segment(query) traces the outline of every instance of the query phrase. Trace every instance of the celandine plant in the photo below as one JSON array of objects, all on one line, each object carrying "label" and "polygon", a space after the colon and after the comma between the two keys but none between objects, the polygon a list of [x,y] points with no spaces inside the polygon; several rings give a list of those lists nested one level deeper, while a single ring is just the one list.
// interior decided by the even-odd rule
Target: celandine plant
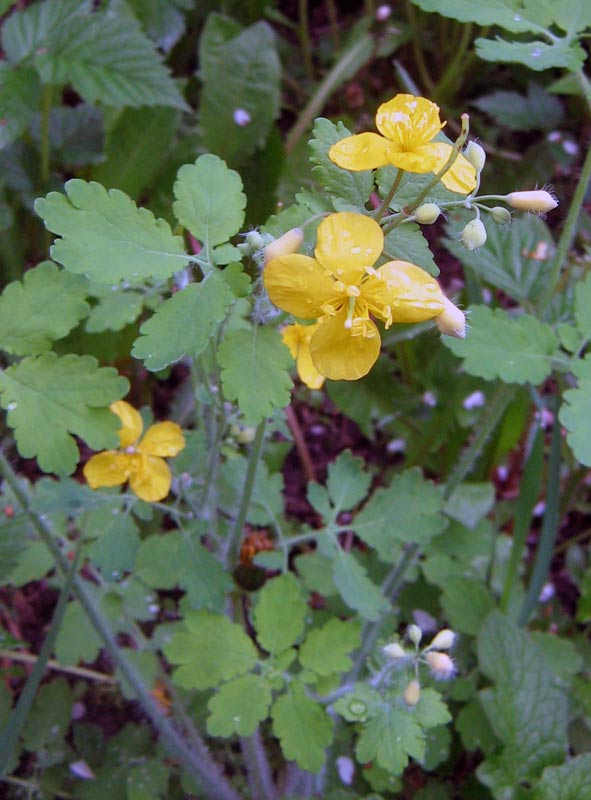
[{"label": "celandine plant", "polygon": [[[403,93],[378,107],[375,131],[351,135],[343,125],[317,119],[310,147],[313,170],[322,192],[301,191],[297,203],[269,219],[261,231],[244,231],[245,196],[240,175],[211,153],[179,168],[174,187],[174,228],[118,191],[76,178],[35,203],[35,210],[55,239],[47,260],[7,287],[0,299],[1,343],[11,362],[0,374],[0,399],[19,454],[56,476],[30,484],[17,478],[7,456],[1,457],[10,527],[22,536],[9,578],[17,584],[58,569],[64,581],[40,669],[52,655],[75,682],[48,683],[24,730],[20,707],[12,715],[2,765],[15,771],[19,754],[36,750],[44,766],[62,762],[34,726],[43,704],[67,709],[82,692],[80,662],[93,663],[104,646],[123,693],[140,705],[160,740],[156,747],[148,730],[132,723],[102,749],[89,745],[96,729],[76,723],[69,769],[79,779],[68,791],[82,798],[107,797],[115,775],[126,781],[128,797],[259,798],[393,796],[411,760],[430,772],[450,755],[453,705],[464,703],[458,726],[466,748],[483,752],[478,779],[500,799],[522,783],[542,782],[542,768],[562,763],[567,749],[565,692],[541,652],[557,663],[562,653],[544,638],[534,641],[515,623],[531,616],[546,572],[541,565],[525,588],[517,573],[525,537],[499,546],[499,564],[483,568],[491,551],[491,484],[465,481],[513,400],[517,385],[527,384],[541,411],[545,401],[536,388],[554,373],[568,389],[554,425],[547,479],[549,507],[560,476],[559,414],[574,452],[583,464],[591,464],[591,451],[578,432],[590,370],[582,351],[589,336],[589,279],[576,285],[572,302],[559,314],[552,309],[561,264],[557,259],[542,290],[525,298],[526,313],[471,303],[470,324],[436,279],[439,272],[419,226],[459,212],[455,244],[476,255],[497,227],[511,223],[509,208],[545,214],[557,205],[546,190],[478,195],[486,157],[481,146],[469,142],[466,114],[455,142],[446,139],[436,103]],[[290,403],[294,358],[301,381],[315,391],[326,385],[341,407],[366,396],[373,371],[408,373],[409,344],[424,336],[451,370],[450,349],[470,376],[499,381],[466,447],[434,483],[422,472],[419,455],[430,453],[427,436],[405,470],[376,478],[362,459],[345,450],[329,466],[325,485],[310,477],[307,492],[314,522],[300,526],[284,512],[280,455],[284,408]],[[127,402],[128,380],[90,356],[69,353],[53,343],[98,314],[143,320],[130,354],[147,370],[162,375],[180,361],[190,374],[170,410],[175,421],[155,422]],[[543,437],[538,416],[527,441],[534,469],[542,463]],[[399,642],[396,632],[423,603],[425,608]],[[299,448],[302,436],[292,411],[287,417]],[[485,720],[478,734],[468,724],[475,715]],[[457,665],[448,653],[456,641],[460,632]],[[478,651],[460,648],[478,634]],[[578,389],[564,381],[567,374],[579,378]],[[454,627],[443,629],[428,609]],[[534,741],[549,743],[543,753],[535,752]]]}]

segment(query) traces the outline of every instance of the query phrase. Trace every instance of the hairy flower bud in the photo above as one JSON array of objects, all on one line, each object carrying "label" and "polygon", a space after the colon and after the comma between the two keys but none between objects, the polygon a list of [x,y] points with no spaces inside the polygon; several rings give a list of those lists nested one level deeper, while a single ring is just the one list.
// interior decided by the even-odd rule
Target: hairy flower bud
[{"label": "hairy flower bud", "polygon": [[470,221],[464,228],[461,234],[461,241],[468,250],[474,250],[484,245],[487,239],[487,233],[484,225],[480,219],[477,218]]},{"label": "hairy flower bud", "polygon": [[418,646],[422,638],[422,632],[420,628],[415,624],[411,624],[407,629],[406,633],[409,639],[417,646]]},{"label": "hairy flower bud", "polygon": [[405,658],[407,655],[406,651],[397,643],[391,643],[382,648],[385,655],[392,659],[398,659]]},{"label": "hairy flower bud", "polygon": [[549,192],[544,190],[537,190],[533,191],[517,191],[506,195],[506,200],[510,206],[519,210],[527,211],[542,214],[550,211],[557,207],[558,202],[555,196]]},{"label": "hairy flower bud", "polygon": [[435,322],[441,333],[459,338],[465,338],[465,330],[466,326],[464,313],[447,298],[444,298],[444,309],[442,313],[435,318]]},{"label": "hairy flower bud", "polygon": [[455,672],[455,666],[453,661],[447,654],[434,651],[430,651],[425,654],[425,658],[435,678],[438,678],[443,680],[451,678]]},{"label": "hairy flower bud", "polygon": [[434,203],[427,203],[420,206],[415,210],[413,215],[416,221],[422,224],[432,224],[437,220],[441,212],[439,207]]},{"label": "hairy flower bud", "polygon": [[482,146],[473,141],[470,141],[463,152],[464,157],[471,163],[477,173],[480,173],[484,168],[486,160],[486,154]]},{"label": "hairy flower bud", "polygon": [[303,241],[303,232],[301,228],[294,228],[289,230],[266,247],[264,253],[264,261],[265,265],[275,258],[286,255],[295,253],[300,247]]},{"label": "hairy flower bud", "polygon": [[419,681],[413,678],[409,683],[405,689],[403,694],[403,698],[407,705],[412,706],[416,706],[419,701],[420,697],[420,691],[421,689]]},{"label": "hairy flower bud", "polygon": [[453,645],[457,636],[451,629],[442,629],[433,639],[429,645],[429,649],[444,650],[450,649]]},{"label": "hairy flower bud", "polygon": [[490,209],[491,216],[495,223],[502,225],[506,225],[511,223],[512,217],[511,212],[507,209],[501,206],[497,206]]}]

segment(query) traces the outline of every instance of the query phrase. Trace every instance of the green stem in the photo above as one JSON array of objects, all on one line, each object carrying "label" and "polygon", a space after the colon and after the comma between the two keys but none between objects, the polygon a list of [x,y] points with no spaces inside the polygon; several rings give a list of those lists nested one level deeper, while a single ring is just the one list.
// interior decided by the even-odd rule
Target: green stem
[{"label": "green stem", "polygon": [[402,170],[398,168],[396,176],[388,193],[383,200],[381,205],[377,211],[374,218],[378,222],[380,221],[384,214],[388,209],[389,205],[395,194],[400,184],[403,174]]},{"label": "green stem", "polygon": [[232,568],[237,558],[247,514],[251,499],[258,466],[262,453],[265,440],[266,418],[258,425],[251,450],[244,484],[237,515],[231,532],[229,536],[224,560],[226,567]]},{"label": "green stem", "polygon": [[458,73],[463,69],[466,52],[471,42],[473,25],[471,23],[462,25],[461,38],[458,46],[454,51],[455,54],[448,64],[441,78],[433,88],[432,93],[434,98],[440,101],[446,98],[446,93],[450,85],[458,85]]},{"label": "green stem", "polygon": [[49,83],[43,87],[41,114],[41,152],[40,175],[40,181],[42,188],[46,185],[49,178],[50,154],[49,124],[52,101],[52,92],[53,88]]},{"label": "green stem", "polygon": [[420,39],[420,33],[418,29],[417,16],[413,5],[410,0],[406,0],[405,5],[405,9],[412,33],[412,44],[415,61],[422,83],[429,93],[431,93],[435,84],[430,74],[426,64]]},{"label": "green stem", "polygon": [[[171,755],[179,760],[185,769],[200,783],[203,796],[212,800],[242,800],[235,790],[212,759],[204,742],[199,752],[191,750],[169,720],[164,717],[161,709],[153,698],[141,675],[134,666],[125,656],[85,581],[76,575],[73,580],[73,591],[93,626],[103,641],[106,650],[115,665],[133,688],[139,702]],[[4,454],[0,450],[0,471],[41,539],[51,553],[60,572],[67,576],[70,565],[46,523],[31,509],[29,498]]]},{"label": "green stem", "polygon": [[367,34],[359,39],[353,46],[345,52],[322,81],[304,109],[286,138],[285,147],[287,154],[291,153],[301,138],[305,134],[314,118],[320,113],[329,96],[345,79],[347,75],[359,68],[368,61],[373,52],[373,38]]},{"label": "green stem", "polygon": [[309,28],[308,0],[299,0],[298,6],[299,12],[299,37],[304,59],[304,64],[307,76],[311,84],[314,80],[314,75]]}]

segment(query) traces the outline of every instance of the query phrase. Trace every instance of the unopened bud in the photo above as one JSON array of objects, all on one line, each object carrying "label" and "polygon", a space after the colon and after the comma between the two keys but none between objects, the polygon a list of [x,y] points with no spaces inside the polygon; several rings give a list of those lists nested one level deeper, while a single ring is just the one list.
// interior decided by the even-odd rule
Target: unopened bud
[{"label": "unopened bud", "polygon": [[447,654],[434,651],[426,652],[425,658],[434,676],[435,677],[443,680],[451,678],[455,672],[455,666],[453,661]]},{"label": "unopened bud", "polygon": [[478,173],[482,172],[486,162],[486,154],[482,146],[473,141],[470,141],[465,149],[463,153],[464,156]]},{"label": "unopened bud", "polygon": [[461,234],[461,241],[468,250],[472,251],[484,245],[487,239],[487,234],[484,225],[480,219],[477,218],[470,221],[464,228]]},{"label": "unopened bud", "polygon": [[403,694],[403,698],[407,705],[412,706],[416,706],[419,701],[420,697],[420,691],[421,689],[419,681],[413,678],[409,683],[405,689]]},{"label": "unopened bud", "polygon": [[445,296],[443,300],[444,309],[442,313],[435,318],[435,322],[438,328],[441,333],[463,339],[465,338],[466,328],[465,316],[463,312],[448,299]]},{"label": "unopened bud", "polygon": [[249,231],[245,234],[245,240],[244,244],[249,248],[249,252],[251,252],[262,249],[266,243],[265,239],[258,230],[253,230]]},{"label": "unopened bud", "polygon": [[303,241],[303,231],[299,228],[293,228],[278,238],[266,247],[264,253],[264,261],[265,265],[274,259],[284,255],[295,253],[300,247]]},{"label": "unopened bud", "polygon": [[413,215],[416,221],[422,224],[433,224],[438,218],[441,212],[439,207],[434,203],[427,203],[420,206],[415,210]]},{"label": "unopened bud", "polygon": [[392,659],[398,659],[405,658],[407,655],[406,651],[397,643],[392,643],[387,645],[382,649],[385,655]]},{"label": "unopened bud", "polygon": [[512,216],[509,210],[501,206],[497,206],[490,209],[490,213],[492,218],[494,222],[500,225],[506,225],[511,223]]},{"label": "unopened bud", "polygon": [[409,639],[417,646],[418,646],[422,638],[422,632],[420,628],[415,624],[411,624],[407,629],[406,633]]},{"label": "unopened bud", "polygon": [[511,193],[506,196],[506,200],[510,206],[519,210],[527,211],[542,214],[550,211],[557,207],[558,202],[555,196],[549,192],[544,190],[536,190],[534,191],[520,191]]},{"label": "unopened bud", "polygon": [[429,649],[444,650],[449,650],[453,645],[457,636],[451,629],[443,629],[435,636],[429,645]]}]

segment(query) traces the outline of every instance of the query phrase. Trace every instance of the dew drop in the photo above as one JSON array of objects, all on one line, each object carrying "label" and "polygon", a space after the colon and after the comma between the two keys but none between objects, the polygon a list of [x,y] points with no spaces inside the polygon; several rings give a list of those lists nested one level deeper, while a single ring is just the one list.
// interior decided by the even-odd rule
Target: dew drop
[{"label": "dew drop", "polygon": [[531,54],[530,54],[532,58],[538,58],[542,55],[542,51],[540,47],[534,47],[531,52]]},{"label": "dew drop", "polygon": [[10,411],[15,410],[17,407],[17,403],[15,402],[10,402],[7,406],[7,410]]},{"label": "dew drop", "polygon": [[361,247],[357,246],[351,248],[351,253],[355,255],[360,254],[361,252]]},{"label": "dew drop", "polygon": [[513,18],[515,22],[520,22],[522,19],[521,15],[517,14],[515,14]]}]

